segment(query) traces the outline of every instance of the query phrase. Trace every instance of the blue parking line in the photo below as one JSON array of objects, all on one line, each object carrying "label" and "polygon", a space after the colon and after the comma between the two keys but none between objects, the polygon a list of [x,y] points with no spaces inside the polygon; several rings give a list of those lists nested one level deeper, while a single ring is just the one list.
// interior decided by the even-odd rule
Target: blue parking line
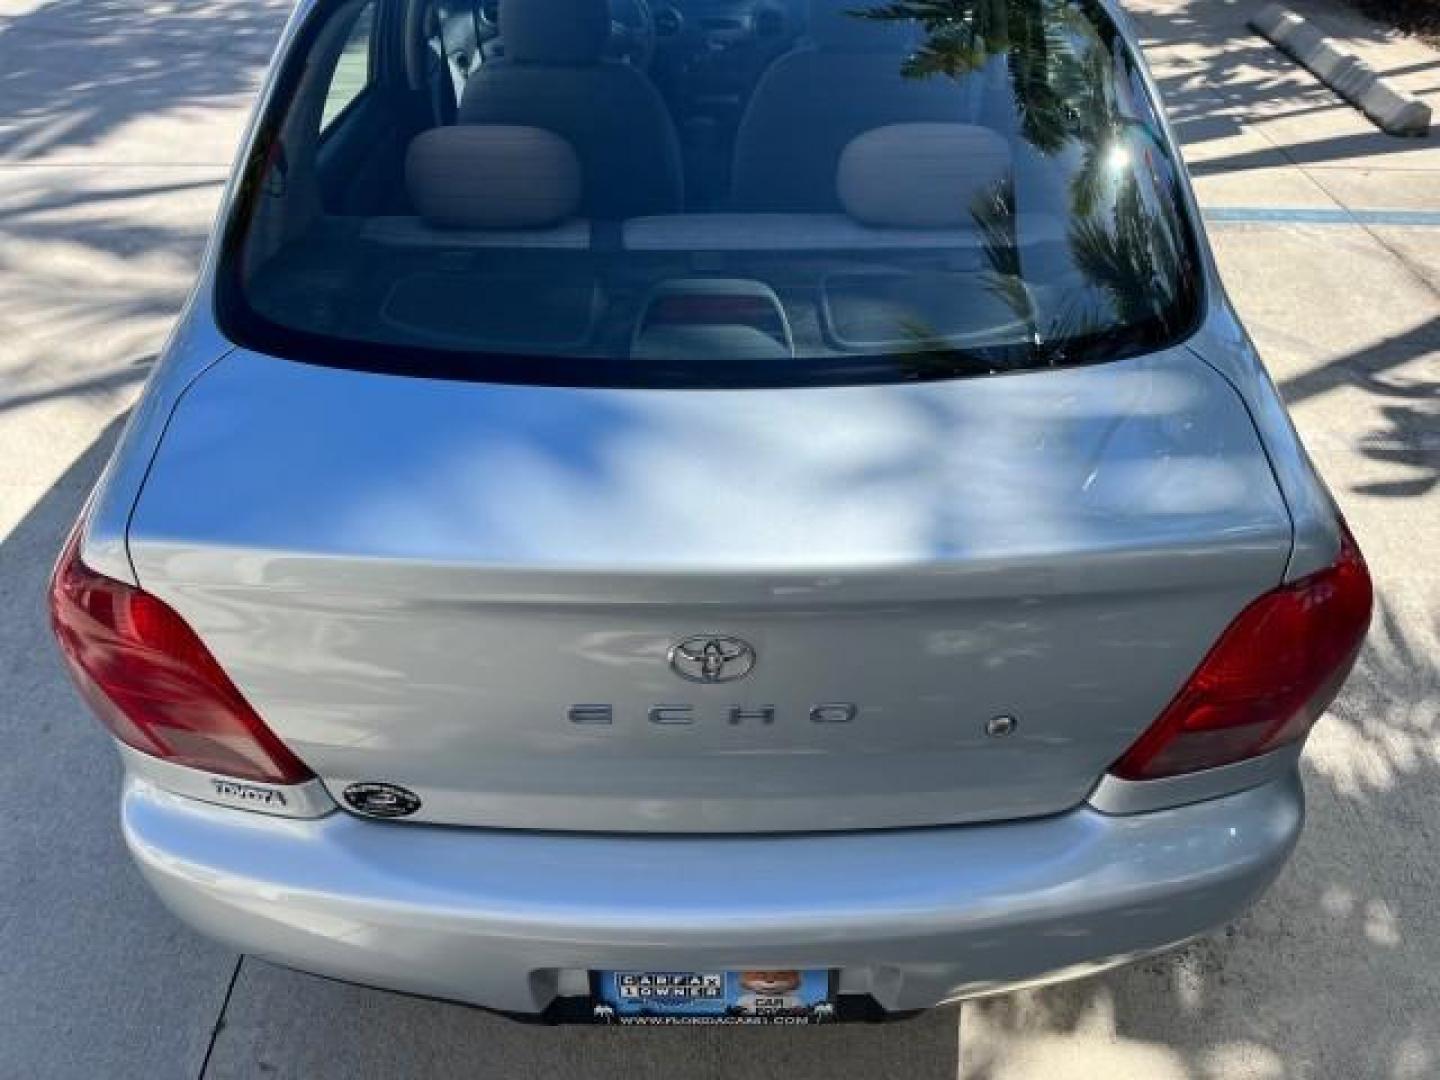
[{"label": "blue parking line", "polygon": [[1368,210],[1285,208],[1216,207],[1202,209],[1205,221],[1215,224],[1240,223],[1293,223],[1331,225],[1371,225],[1413,227],[1440,227],[1440,212],[1412,210]]}]

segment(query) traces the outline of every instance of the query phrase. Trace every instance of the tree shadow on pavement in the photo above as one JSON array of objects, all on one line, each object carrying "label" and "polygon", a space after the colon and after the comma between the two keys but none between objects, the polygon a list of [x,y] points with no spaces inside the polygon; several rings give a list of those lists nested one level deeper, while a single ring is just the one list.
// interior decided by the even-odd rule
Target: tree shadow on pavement
[{"label": "tree shadow on pavement", "polygon": [[[1257,5],[1233,0],[1156,0],[1138,5],[1135,12],[1171,120],[1182,143],[1192,172],[1198,176],[1239,172],[1284,164],[1323,165],[1370,157],[1386,157],[1400,167],[1408,155],[1434,153],[1431,140],[1394,138],[1378,130],[1352,107],[1244,23]],[[1345,22],[1351,38],[1380,40],[1380,28],[1352,17]],[[1414,77],[1431,70],[1440,78],[1440,61],[1410,65],[1390,73]],[[1290,135],[1277,144],[1256,134],[1269,125]],[[1327,6],[1299,0],[1299,6],[1318,8]]]},{"label": "tree shadow on pavement", "polygon": [[61,170],[65,181],[57,186],[53,169],[0,170],[0,325],[9,331],[0,342],[0,409],[15,409],[69,394],[107,395],[123,408],[121,393],[137,386],[154,351],[190,291],[223,175],[163,179],[134,170],[103,172]]},{"label": "tree shadow on pavement", "polygon": [[[234,121],[257,85],[289,5],[281,0],[210,0],[206,3],[143,3],[138,0],[53,0],[25,13],[0,17],[0,96],[5,122],[0,128],[0,158],[11,161],[74,160],[84,150],[90,162],[108,164],[131,159],[147,142],[178,151],[167,158],[174,163],[228,164],[233,142]],[[214,135],[205,131],[209,119],[222,120]]]},{"label": "tree shadow on pavement", "polygon": [[1434,316],[1405,332],[1385,336],[1375,342],[1283,380],[1279,388],[1292,409],[1321,394],[1354,389],[1363,392],[1372,402],[1375,419],[1371,428],[1355,439],[1354,449],[1379,467],[1379,472],[1367,472],[1365,480],[1352,483],[1350,489],[1358,495],[1419,500],[1440,485],[1440,316]]},{"label": "tree shadow on pavement", "polygon": [[154,352],[190,287],[245,112],[290,4],[282,0],[221,0],[145,3],[140,0],[54,0],[8,8],[0,17],[0,281],[0,398],[32,404],[89,385],[93,398],[109,387],[110,414],[125,403],[124,393],[137,374],[131,358]]}]

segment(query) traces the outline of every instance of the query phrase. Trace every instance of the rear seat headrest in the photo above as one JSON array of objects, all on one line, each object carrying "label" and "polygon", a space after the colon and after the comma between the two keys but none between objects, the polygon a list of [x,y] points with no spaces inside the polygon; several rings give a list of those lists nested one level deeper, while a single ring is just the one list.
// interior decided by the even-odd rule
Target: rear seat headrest
[{"label": "rear seat headrest", "polygon": [[412,140],[406,157],[405,176],[410,198],[419,215],[431,226],[459,229],[519,229],[552,226],[574,215],[580,203],[582,180],[579,159],[567,141],[551,132],[535,127],[500,125],[464,125],[429,129]]},{"label": "rear seat headrest", "polygon": [[904,123],[875,128],[853,139],[841,153],[836,180],[839,198],[848,215],[868,226],[898,228],[947,228],[971,223],[970,208],[976,198],[1010,175],[1011,155],[1006,139],[992,130],[972,125],[949,123]]}]

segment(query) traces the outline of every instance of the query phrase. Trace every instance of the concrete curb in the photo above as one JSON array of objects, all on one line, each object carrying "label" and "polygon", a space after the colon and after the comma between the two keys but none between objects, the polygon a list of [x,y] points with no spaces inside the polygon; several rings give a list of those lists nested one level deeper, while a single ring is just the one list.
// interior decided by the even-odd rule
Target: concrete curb
[{"label": "concrete curb", "polygon": [[1403,136],[1422,136],[1430,133],[1431,107],[1422,100],[1395,87],[1357,57],[1347,53],[1301,17],[1277,3],[1271,3],[1249,20],[1249,26],[1304,66],[1388,133]]}]

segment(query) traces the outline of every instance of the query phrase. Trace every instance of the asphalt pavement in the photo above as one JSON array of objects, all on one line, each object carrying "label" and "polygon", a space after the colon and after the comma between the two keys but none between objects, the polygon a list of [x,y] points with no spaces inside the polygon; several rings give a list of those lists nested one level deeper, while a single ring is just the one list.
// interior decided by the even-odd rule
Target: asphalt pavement
[{"label": "asphalt pavement", "polygon": [[[114,813],[120,771],[109,745],[62,677],[44,621],[43,578],[187,292],[240,129],[287,6],[267,0],[0,0],[0,653],[0,1078],[445,1077],[716,1077],[1103,1078],[1431,1077],[1440,1073],[1440,663],[1440,140],[1388,138],[1242,25],[1251,5],[1220,0],[1137,0],[1133,5],[1189,159],[1228,286],[1370,560],[1380,595],[1375,627],[1355,677],[1316,733],[1304,758],[1310,822],[1294,861],[1270,894],[1239,923],[1179,953],[1089,980],[934,1012],[902,1024],[815,1030],[626,1031],[528,1028],[466,1009],[332,983],[238,957],[189,933],[151,898],[123,853]],[[1294,4],[1440,109],[1440,53],[1384,34],[1330,0]]]}]

